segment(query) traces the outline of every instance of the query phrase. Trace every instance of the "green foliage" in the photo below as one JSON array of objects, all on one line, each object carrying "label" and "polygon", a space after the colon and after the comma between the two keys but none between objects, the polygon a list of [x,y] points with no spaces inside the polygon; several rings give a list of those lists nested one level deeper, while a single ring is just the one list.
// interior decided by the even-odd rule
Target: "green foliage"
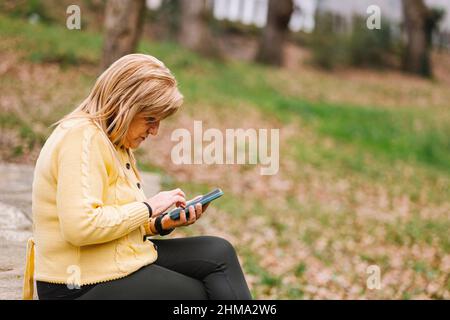
[{"label": "green foliage", "polygon": [[[300,116],[305,122],[323,134],[344,142],[355,144],[362,152],[367,151],[394,159],[418,161],[450,172],[450,129],[448,125],[436,125],[433,119],[425,112],[405,110],[387,110],[378,108],[308,102],[297,98],[288,97],[277,92],[266,80],[268,71],[264,68],[253,64],[235,63],[224,63],[203,59],[171,42],[155,43],[142,42],[138,51],[151,54],[164,60],[178,78],[182,90],[188,101],[207,103],[232,109],[242,102],[253,105],[269,115],[284,121],[290,121],[293,115]],[[0,29],[5,35],[25,37],[28,41],[22,41],[18,44],[28,55],[29,59],[35,62],[54,62],[70,65],[82,63],[94,63],[98,61],[101,45],[101,35],[87,32],[79,32],[43,25],[31,25],[14,19],[2,18],[0,22]],[[355,158],[351,160],[356,169],[365,163]]]},{"label": "green foliage", "polygon": [[18,42],[18,49],[24,52],[29,60],[39,63],[51,62],[66,65],[76,65],[84,63],[93,64],[98,62],[102,43],[101,35],[87,32],[85,31],[81,32],[77,30],[69,30],[65,28],[58,28],[54,26],[40,23],[34,24],[28,23],[22,20],[2,16],[0,19],[0,28],[2,35],[27,40]]},{"label": "green foliage", "polygon": [[180,4],[178,1],[168,0],[163,0],[160,7],[156,10],[147,10],[146,15],[146,21],[151,21],[153,28],[157,28],[157,35],[158,39],[162,39],[167,40],[176,38],[177,30],[179,29],[180,15]]},{"label": "green foliage", "polygon": [[366,22],[364,18],[358,16],[354,16],[350,28],[344,22],[329,14],[318,15],[317,26],[307,42],[312,49],[313,55],[313,62],[323,68],[330,69],[340,66],[358,66],[379,67],[388,66],[399,60],[401,55],[398,42],[393,39],[391,25],[382,20],[381,29],[377,29],[371,30],[366,27]]},{"label": "green foliage", "polygon": [[307,267],[305,263],[302,262],[298,264],[294,272],[297,277],[299,278],[303,276],[306,271]]},{"label": "green foliage", "polygon": [[277,276],[273,275],[263,268],[261,267],[259,262],[255,256],[250,252],[245,252],[246,260],[244,264],[244,269],[250,274],[254,275],[258,277],[261,285],[268,287],[275,287],[281,285],[281,278]]},{"label": "green foliage", "polygon": [[[448,230],[450,230],[450,223],[448,220],[436,219],[425,219],[415,216],[405,223],[399,223],[387,225],[387,240],[393,243],[401,245],[410,245],[420,243],[424,243],[430,245],[439,245],[446,253],[450,253],[450,240],[448,236]],[[415,270],[419,267],[415,266]]]},{"label": "green foliage", "polygon": [[303,101],[285,99],[280,101],[279,109],[297,114],[324,134],[344,142],[353,143],[364,151],[369,151],[386,156],[390,159],[400,159],[408,161],[418,161],[450,172],[450,126],[436,126],[432,118],[425,112],[406,110],[391,110],[376,108],[336,105],[324,103],[310,103]]},{"label": "green foliage", "polygon": [[52,18],[49,16],[43,3],[43,1],[37,0],[7,0],[0,2],[0,8],[1,12],[5,12],[14,17],[29,18],[33,16],[33,15],[37,15],[38,19],[45,22],[51,22]]},{"label": "green foliage", "polygon": [[213,19],[213,17],[210,17],[209,21],[212,32],[218,36],[222,36],[225,34],[229,34],[242,35],[250,37],[259,37],[262,33],[262,29],[254,25],[247,25],[240,22],[231,21],[227,20],[221,20]]},{"label": "green foliage", "polygon": [[32,150],[35,145],[43,145],[45,141],[45,137],[38,133],[34,132],[30,124],[25,121],[14,114],[9,112],[5,112],[0,115],[0,128],[8,130],[16,129],[21,140],[15,142],[9,155],[15,157],[21,156]]}]

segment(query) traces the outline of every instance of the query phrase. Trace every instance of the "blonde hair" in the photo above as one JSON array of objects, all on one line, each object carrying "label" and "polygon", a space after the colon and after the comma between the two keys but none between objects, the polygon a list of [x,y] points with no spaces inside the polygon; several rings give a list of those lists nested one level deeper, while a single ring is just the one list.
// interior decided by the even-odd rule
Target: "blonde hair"
[{"label": "blonde hair", "polygon": [[81,117],[90,118],[102,128],[112,142],[119,147],[124,147],[124,140],[130,124],[136,114],[144,112],[146,116],[161,120],[176,112],[183,102],[183,97],[178,89],[176,80],[169,70],[161,61],[150,55],[138,54],[130,54],[124,56],[116,61],[99,76],[88,97],[74,110],[52,125],[57,125],[66,120]]}]

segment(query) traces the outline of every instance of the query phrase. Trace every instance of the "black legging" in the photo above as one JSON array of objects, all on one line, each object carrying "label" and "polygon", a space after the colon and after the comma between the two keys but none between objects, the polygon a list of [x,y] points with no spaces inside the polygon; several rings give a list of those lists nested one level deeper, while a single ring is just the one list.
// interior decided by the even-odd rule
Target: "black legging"
[{"label": "black legging", "polygon": [[158,258],[154,263],[144,267],[124,278],[99,284],[77,299],[207,299],[252,299],[251,295],[242,271],[233,246],[223,238],[208,236],[155,240],[150,240],[157,246]]}]

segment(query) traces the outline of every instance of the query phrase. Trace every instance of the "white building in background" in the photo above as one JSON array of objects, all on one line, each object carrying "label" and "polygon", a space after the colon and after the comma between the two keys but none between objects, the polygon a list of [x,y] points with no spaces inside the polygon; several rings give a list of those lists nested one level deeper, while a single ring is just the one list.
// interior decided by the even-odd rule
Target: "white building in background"
[{"label": "white building in background", "polygon": [[308,32],[312,32],[315,26],[315,22],[314,18],[317,7],[317,0],[294,0],[294,12],[291,18],[289,26],[290,29],[295,32],[300,31]]},{"label": "white building in background", "polygon": [[[400,23],[403,19],[402,4],[402,0],[341,0],[337,1],[329,0],[314,0],[318,5],[318,10],[330,11],[344,17],[351,18],[351,16],[355,14],[363,16],[367,16],[366,10],[371,5],[376,5],[380,7],[381,13],[381,19],[385,18],[394,23]],[[450,31],[450,0],[423,0],[428,7],[438,8],[442,8],[447,12],[441,22],[441,31]]]},{"label": "white building in background", "polygon": [[[381,17],[397,23],[402,20],[402,7],[401,0],[293,0],[295,8],[290,21],[289,28],[295,32],[300,31],[311,32],[314,28],[315,23],[314,18],[316,10],[330,11],[348,18],[355,14],[363,16],[367,16],[366,9],[371,5],[378,5],[381,10]],[[214,17],[219,20],[227,20],[260,27],[264,27],[267,21],[268,7],[268,0],[208,0],[213,12]],[[440,7],[446,10],[446,14],[441,24],[441,30],[450,32],[450,0],[425,0],[426,4],[431,7]],[[159,8],[163,0],[146,0],[147,7],[151,9],[155,9]]]},{"label": "white building in background", "polygon": [[[208,0],[212,9],[214,17],[219,20],[228,20],[234,22],[240,22],[247,25],[254,25],[258,27],[263,27],[266,25],[268,12],[268,0]],[[290,29],[295,32],[302,30],[308,32],[312,31],[314,28],[314,13],[316,9],[316,4],[317,0],[294,0],[295,9],[289,25]],[[146,4],[149,9],[154,10],[158,9],[161,5],[163,0],[146,0]]]},{"label": "white building in background", "polygon": [[[244,24],[262,27],[266,26],[268,11],[268,0],[213,0],[213,13],[215,18],[219,20],[227,20],[235,22],[240,22]],[[294,0],[294,7],[295,7],[289,26],[291,30],[295,32],[300,30],[308,32],[312,31],[314,28],[314,15],[316,8],[316,0]]]},{"label": "white building in background", "polygon": [[227,20],[235,22],[240,22],[249,25],[255,25],[259,27],[263,27],[266,23],[267,19],[268,7],[268,0],[213,0],[213,13],[215,18],[219,20]]},{"label": "white building in background", "polygon": [[161,6],[162,2],[162,0],[146,0],[146,4],[147,8],[152,9],[150,10],[155,10],[159,8]]}]

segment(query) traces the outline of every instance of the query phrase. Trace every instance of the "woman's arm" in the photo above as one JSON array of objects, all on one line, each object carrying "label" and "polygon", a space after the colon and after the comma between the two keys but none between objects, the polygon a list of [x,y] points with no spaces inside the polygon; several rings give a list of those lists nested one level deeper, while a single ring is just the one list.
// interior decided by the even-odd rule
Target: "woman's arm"
[{"label": "woman's arm", "polygon": [[140,226],[148,222],[149,215],[147,206],[142,202],[133,202],[123,205],[105,205],[102,200],[109,185],[109,175],[116,163],[106,141],[96,127],[84,126],[70,129],[66,134],[57,149],[56,167],[57,187],[56,202],[59,221],[62,235],[67,241],[76,246],[81,246],[107,242],[121,237],[131,232]]}]

